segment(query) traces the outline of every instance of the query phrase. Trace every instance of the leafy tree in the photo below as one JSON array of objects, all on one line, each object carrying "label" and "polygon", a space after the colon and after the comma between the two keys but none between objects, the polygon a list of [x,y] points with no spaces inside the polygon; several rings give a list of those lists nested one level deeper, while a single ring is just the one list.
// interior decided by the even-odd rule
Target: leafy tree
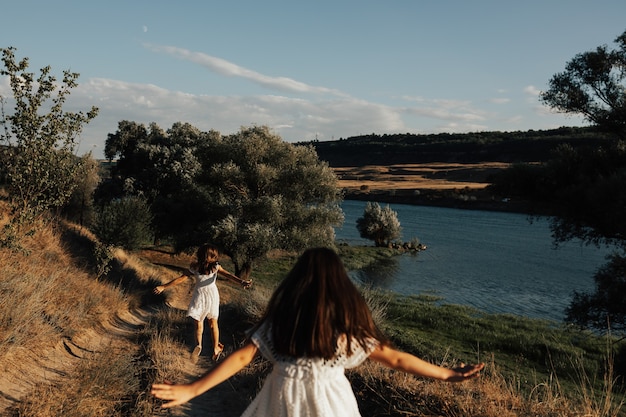
[{"label": "leafy tree", "polygon": [[203,165],[201,174],[197,179],[196,196],[204,201],[204,221],[195,225],[195,233],[185,234],[198,239],[209,231],[209,238],[221,246],[225,253],[231,257],[235,266],[235,273],[245,278],[249,276],[255,262],[275,249],[297,250],[316,245],[334,245],[334,226],[341,224],[344,217],[339,205],[341,198],[336,176],[327,163],[320,161],[314,149],[309,146],[300,146],[287,143],[264,126],[254,127],[243,128],[235,134],[203,142],[198,149],[199,159]]},{"label": "leafy tree", "polygon": [[615,39],[618,48],[610,50],[606,45],[597,47],[596,50],[578,54],[567,64],[564,72],[554,75],[549,83],[549,89],[541,94],[540,98],[546,105],[565,113],[582,114],[588,121],[615,133],[623,139],[626,131],[626,31]]},{"label": "leafy tree", "polygon": [[[336,177],[328,165],[320,161],[314,149],[309,146],[300,146],[286,143],[266,127],[243,128],[236,134],[224,136],[215,131],[201,132],[189,125],[177,124],[165,133],[154,124],[148,129],[131,122],[121,122],[117,133],[108,136],[105,152],[110,160],[119,155],[112,182],[102,187],[100,195],[143,195],[151,205],[155,228],[161,237],[171,239],[179,252],[209,241],[216,243],[234,262],[236,274],[244,278],[249,275],[255,262],[274,249],[298,250],[313,245],[332,245],[334,241],[334,226],[342,223],[343,217],[339,204],[341,199]],[[105,186],[114,191],[104,192]]]},{"label": "leafy tree", "polygon": [[570,146],[562,146],[558,148],[554,158],[544,165],[544,169],[536,179],[537,188],[541,192],[534,195],[535,199],[550,203],[555,209],[557,215],[552,224],[553,235],[559,243],[576,237],[593,244],[607,243],[626,245],[626,221],[623,215],[626,208],[626,141],[626,85],[626,32],[616,38],[617,49],[610,49],[606,46],[599,46],[596,50],[578,54],[567,64],[564,72],[554,75],[550,82],[550,88],[541,94],[541,100],[547,105],[561,112],[580,114],[598,127],[617,135],[618,140],[608,144],[604,143],[594,148],[574,148]]},{"label": "leafy tree", "polygon": [[94,218],[93,195],[100,181],[100,163],[89,154],[82,156],[79,168],[75,174],[74,182],[76,186],[68,201],[62,208],[62,214],[68,219],[81,225],[90,226]]},{"label": "leafy tree", "polygon": [[396,213],[388,205],[383,208],[377,203],[368,202],[365,208],[363,216],[357,220],[357,227],[361,237],[374,241],[377,247],[389,246],[392,240],[399,238],[401,235],[401,226]]},{"label": "leafy tree", "polygon": [[606,329],[609,325],[613,330],[626,331],[626,304],[623,299],[626,292],[626,258],[613,254],[606,265],[599,269],[594,276],[596,291],[592,294],[575,292],[573,300],[566,310],[567,320],[582,326],[587,326],[599,329]]},{"label": "leafy tree", "polygon": [[166,132],[153,122],[147,130],[144,125],[122,120],[118,126],[118,131],[114,134],[109,134],[105,146],[105,156],[110,160],[117,157],[117,162],[112,170],[112,178],[123,181],[121,187],[125,194],[143,194],[151,203],[159,195],[170,193],[182,186],[189,184],[198,172],[200,165],[195,154],[195,149],[198,143],[203,140],[205,134],[188,124],[176,123]]},{"label": "leafy tree", "polygon": [[124,196],[142,196],[151,207],[154,222],[155,238],[166,237],[179,230],[179,218],[191,215],[189,207],[193,206],[193,202],[185,201],[186,196],[190,196],[194,178],[199,174],[201,166],[196,153],[197,145],[206,139],[207,135],[189,124],[176,123],[166,132],[153,122],[148,128],[143,125],[127,121],[119,122],[117,133],[108,135],[105,147],[105,155],[109,160],[119,158],[111,171],[111,178],[100,185],[97,191],[97,199],[104,202]]},{"label": "leafy tree", "polygon": [[555,151],[551,159],[540,165],[522,167],[518,165],[495,178],[493,190],[527,199],[551,207],[555,216],[552,221],[553,235],[557,243],[576,238],[595,244],[626,244],[626,221],[623,215],[626,205],[626,142],[622,141],[626,132],[626,31],[615,40],[619,48],[610,50],[607,46],[600,46],[594,51],[578,54],[567,64],[564,72],[554,75],[550,82],[550,88],[540,95],[543,103],[559,111],[568,113],[581,114],[598,128],[613,132],[618,140],[602,140],[593,146],[574,147],[568,144],[561,144]]},{"label": "leafy tree", "polygon": [[87,113],[63,111],[63,106],[72,89],[77,86],[78,73],[64,71],[62,83],[58,84],[55,77],[50,74],[51,68],[47,66],[41,69],[39,77],[35,78],[33,73],[28,72],[28,57],[17,62],[14,55],[15,48],[1,49],[4,68],[0,70],[0,75],[7,76],[12,90],[15,105],[13,114],[5,114],[5,105],[9,102],[9,98],[0,96],[1,111],[0,124],[3,128],[0,134],[0,141],[7,146],[3,149],[2,160],[8,185],[9,198],[13,214],[17,216],[17,225],[26,224],[47,210],[60,207],[68,200],[76,185],[74,181],[82,161],[74,156],[78,138],[84,125],[97,115],[98,109],[93,107]]}]

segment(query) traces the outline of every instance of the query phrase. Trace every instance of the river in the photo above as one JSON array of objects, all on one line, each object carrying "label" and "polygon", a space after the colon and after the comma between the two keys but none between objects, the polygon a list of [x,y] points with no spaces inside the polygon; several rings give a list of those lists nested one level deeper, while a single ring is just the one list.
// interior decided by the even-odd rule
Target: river
[{"label": "river", "polygon": [[[409,241],[415,237],[428,248],[416,254],[404,254],[367,270],[351,272],[353,278],[380,288],[403,294],[426,294],[441,297],[444,303],[468,305],[489,313],[505,313],[560,322],[575,290],[589,292],[594,290],[593,275],[605,262],[610,249],[584,245],[573,240],[554,248],[547,218],[536,219],[532,222],[523,214],[395,204],[390,204],[391,208],[397,213],[402,229],[402,241]],[[360,238],[356,225],[357,218],[362,217],[367,202],[346,200],[342,205],[345,217],[344,225],[336,230],[337,241],[355,245],[373,245],[371,241]]]}]

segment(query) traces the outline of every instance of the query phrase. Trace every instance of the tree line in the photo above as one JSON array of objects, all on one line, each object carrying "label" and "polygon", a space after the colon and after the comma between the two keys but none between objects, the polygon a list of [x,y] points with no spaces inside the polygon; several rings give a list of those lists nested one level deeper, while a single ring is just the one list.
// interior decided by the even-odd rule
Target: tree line
[{"label": "tree line", "polygon": [[377,134],[361,135],[333,141],[321,141],[302,142],[313,146],[322,160],[328,161],[332,167],[375,165],[386,165],[435,162],[477,163],[487,161],[495,161],[513,163],[536,162],[545,162],[550,159],[552,151],[558,146],[568,144],[574,147],[585,146],[593,146],[611,141],[611,135],[595,125],[585,127],[563,127],[547,130],[536,130],[509,132],[488,131],[483,132],[426,134]]}]

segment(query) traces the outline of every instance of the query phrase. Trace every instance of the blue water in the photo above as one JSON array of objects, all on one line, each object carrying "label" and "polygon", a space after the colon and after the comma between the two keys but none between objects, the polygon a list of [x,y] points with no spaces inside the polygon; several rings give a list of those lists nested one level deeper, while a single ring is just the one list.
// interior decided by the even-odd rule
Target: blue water
[{"label": "blue water", "polygon": [[[427,294],[442,297],[444,303],[468,305],[490,313],[506,313],[561,322],[574,291],[590,292],[594,290],[593,276],[597,269],[604,264],[610,249],[584,245],[573,241],[554,247],[547,218],[536,219],[532,222],[523,214],[391,204],[391,208],[398,214],[402,229],[402,241],[409,241],[416,236],[428,249],[413,255],[404,254],[367,270],[351,272],[353,277],[368,284],[403,294]],[[346,218],[343,227],[336,229],[337,241],[357,245],[374,245],[371,241],[360,238],[356,225],[356,219],[363,216],[366,202],[345,200],[342,206]]]}]

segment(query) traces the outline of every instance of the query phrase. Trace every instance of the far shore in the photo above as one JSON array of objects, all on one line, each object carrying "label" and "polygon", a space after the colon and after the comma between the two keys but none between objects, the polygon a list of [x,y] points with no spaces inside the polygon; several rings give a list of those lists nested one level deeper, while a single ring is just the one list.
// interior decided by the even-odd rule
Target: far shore
[{"label": "far shore", "polygon": [[549,215],[547,210],[538,210],[526,202],[507,199],[498,199],[481,196],[471,192],[458,193],[448,190],[429,190],[418,195],[410,195],[385,191],[375,191],[369,192],[345,192],[344,196],[344,200],[349,200],[375,202],[389,204],[400,204],[476,210],[507,212],[534,215]]},{"label": "far shore", "polygon": [[545,208],[539,209],[528,202],[496,196],[489,191],[490,177],[495,173],[507,168],[510,164],[487,162],[469,164],[449,163],[406,164],[382,166],[342,167],[333,168],[339,180],[339,185],[343,190],[345,200],[369,201],[381,203],[417,205],[478,210],[510,212],[539,215],[548,215],[549,211]]}]

